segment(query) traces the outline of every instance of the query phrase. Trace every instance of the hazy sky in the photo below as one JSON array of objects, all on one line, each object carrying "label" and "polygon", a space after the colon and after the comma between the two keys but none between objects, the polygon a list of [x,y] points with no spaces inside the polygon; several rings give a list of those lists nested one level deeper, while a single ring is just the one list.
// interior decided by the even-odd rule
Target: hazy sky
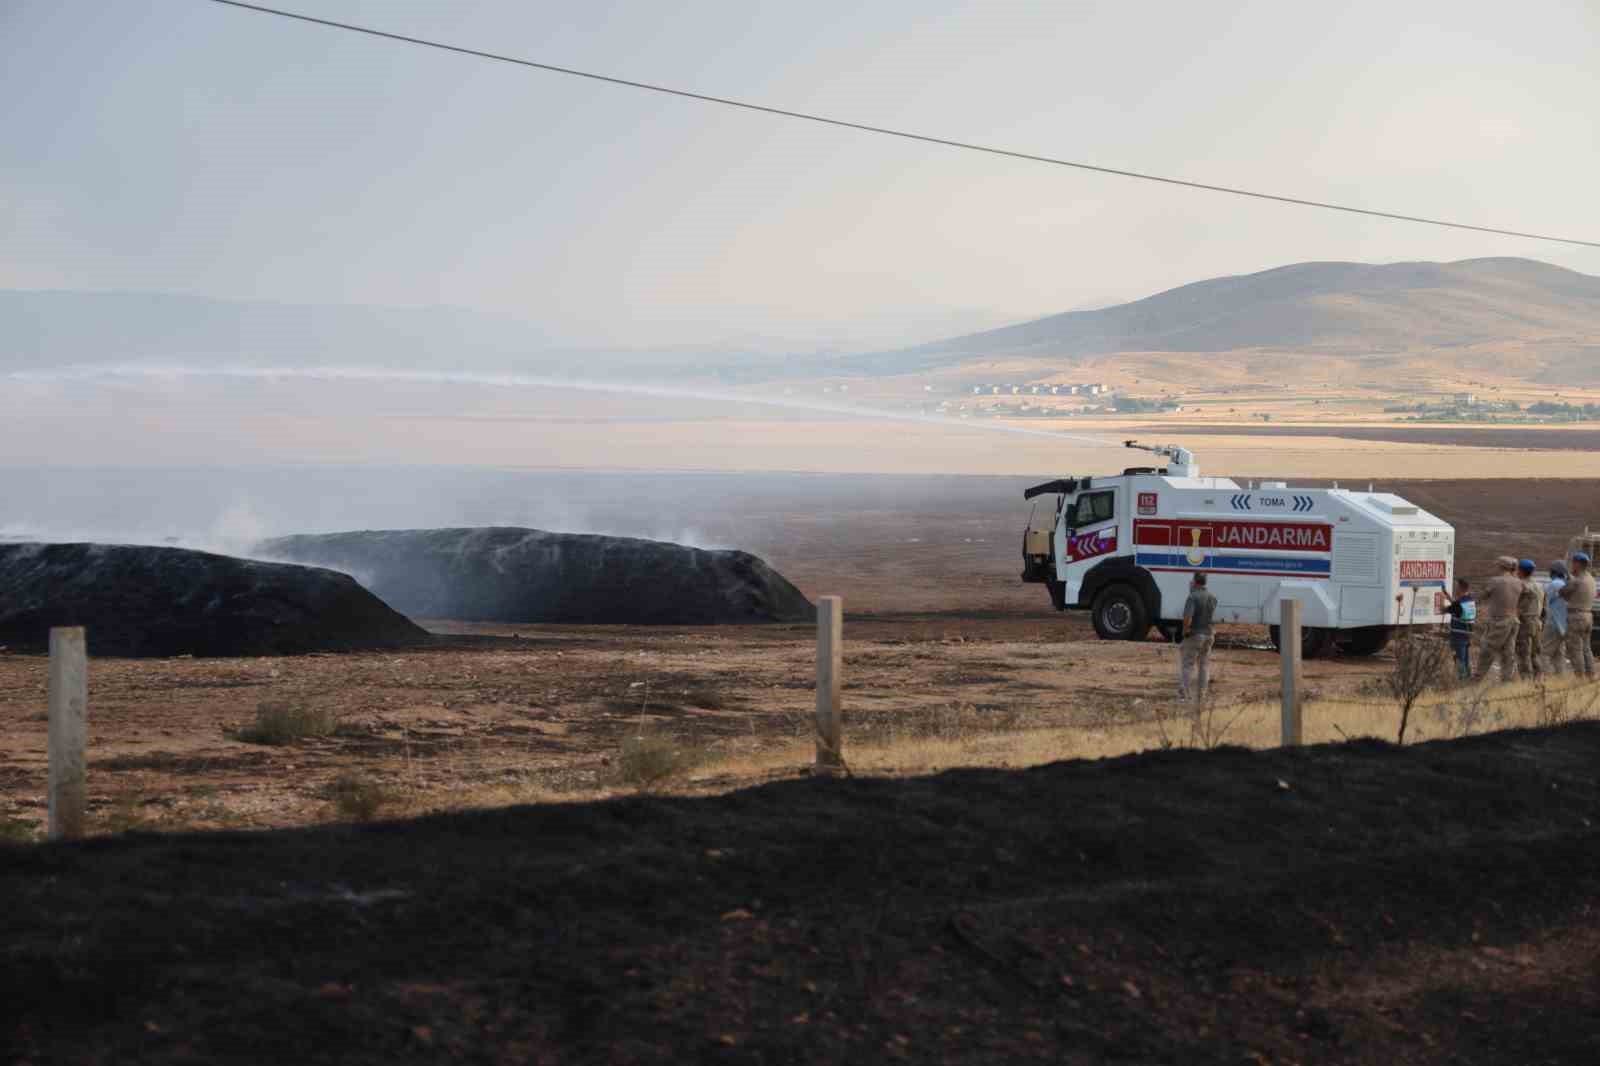
[{"label": "hazy sky", "polygon": [[[1058,310],[1131,298],[1188,281],[1308,259],[1403,260],[1521,254],[1600,274],[1600,253],[1249,202],[813,126],[368,39],[190,0],[0,0],[0,287],[169,291],[276,301],[458,306],[515,313],[577,343],[668,344],[766,342],[871,346],[919,340]],[[295,10],[606,73],[1023,150],[1391,210],[1600,239],[1600,4],[1592,0],[1356,0],[1339,4],[849,0],[536,3],[506,0],[281,0]]]}]

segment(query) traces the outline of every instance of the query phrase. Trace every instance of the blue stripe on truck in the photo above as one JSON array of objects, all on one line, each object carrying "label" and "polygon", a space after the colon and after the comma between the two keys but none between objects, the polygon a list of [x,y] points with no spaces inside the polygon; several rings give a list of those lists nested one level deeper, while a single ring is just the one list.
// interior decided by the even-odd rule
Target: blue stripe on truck
[{"label": "blue stripe on truck", "polygon": [[1194,570],[1200,569],[1229,571],[1328,575],[1331,571],[1331,561],[1324,559],[1276,556],[1206,555],[1202,563],[1196,564],[1184,553],[1138,552],[1135,560],[1139,565]]}]

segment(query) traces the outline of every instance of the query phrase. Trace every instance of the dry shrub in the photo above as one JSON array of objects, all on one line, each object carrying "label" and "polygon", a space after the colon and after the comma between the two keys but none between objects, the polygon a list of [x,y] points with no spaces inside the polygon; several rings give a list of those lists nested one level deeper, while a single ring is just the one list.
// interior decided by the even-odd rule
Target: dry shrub
[{"label": "dry shrub", "polygon": [[697,685],[680,691],[679,695],[684,706],[709,710],[724,710],[736,705],[737,698],[720,689],[705,685]]},{"label": "dry shrub", "polygon": [[1534,682],[1533,690],[1535,701],[1535,722],[1538,727],[1545,728],[1559,726],[1573,721],[1595,717],[1597,706],[1600,702],[1600,691],[1591,686],[1571,687],[1552,690],[1544,676]]},{"label": "dry shrub", "polygon": [[331,711],[294,705],[283,701],[268,701],[259,705],[254,719],[232,731],[224,731],[229,738],[249,743],[278,746],[309,737],[325,737],[333,734],[338,726],[338,719]]},{"label": "dry shrub", "polygon": [[1390,673],[1381,680],[1384,688],[1400,709],[1397,743],[1403,745],[1413,709],[1424,695],[1452,683],[1456,676],[1455,660],[1446,642],[1435,634],[1413,632],[1414,627],[1407,627],[1407,632],[1392,643],[1394,658]]},{"label": "dry shrub", "polygon": [[959,702],[954,702],[940,707],[912,723],[912,732],[917,735],[953,740],[967,739],[980,734],[1015,731],[1023,725],[1022,716],[1017,709],[1009,705],[981,705]]},{"label": "dry shrub", "polygon": [[654,789],[688,773],[702,762],[701,753],[669,735],[658,733],[643,733],[623,739],[617,762],[617,775],[621,783],[642,791]]},{"label": "dry shrub", "polygon": [[1230,731],[1251,705],[1244,703],[1221,706],[1214,699],[1207,698],[1191,702],[1155,703],[1153,716],[1159,748],[1166,749],[1183,746],[1207,750],[1214,749],[1222,744]]},{"label": "dry shrub", "polygon": [[1458,698],[1442,700],[1431,708],[1444,738],[1456,738],[1492,731],[1503,727],[1508,719],[1506,713],[1498,703],[1491,700],[1487,687],[1465,688]]},{"label": "dry shrub", "polygon": [[333,806],[342,821],[367,821],[376,817],[381,810],[394,804],[398,797],[394,790],[380,782],[352,772],[345,772],[328,784],[324,792],[325,797]]},{"label": "dry shrub", "polygon": [[0,816],[0,842],[18,844],[35,842],[39,835],[39,827],[32,822],[17,818],[6,816]]}]

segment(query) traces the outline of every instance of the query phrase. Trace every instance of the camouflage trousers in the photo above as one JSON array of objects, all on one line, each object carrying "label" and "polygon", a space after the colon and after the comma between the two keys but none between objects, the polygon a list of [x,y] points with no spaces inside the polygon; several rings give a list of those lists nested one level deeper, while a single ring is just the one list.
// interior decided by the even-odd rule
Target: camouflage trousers
[{"label": "camouflage trousers", "polygon": [[1515,643],[1515,650],[1519,671],[1523,677],[1531,678],[1543,674],[1543,665],[1540,653],[1541,620],[1537,617],[1520,617]]},{"label": "camouflage trousers", "polygon": [[1501,681],[1511,681],[1517,677],[1515,643],[1520,627],[1519,621],[1515,617],[1492,618],[1479,625],[1482,633],[1478,667],[1475,679],[1480,681],[1485,679],[1496,662],[1501,664]]},{"label": "camouflage trousers", "polygon": [[1579,617],[1576,612],[1570,619],[1564,647],[1575,673],[1581,673],[1592,679],[1595,677],[1594,657],[1591,642],[1592,619],[1587,617]]}]

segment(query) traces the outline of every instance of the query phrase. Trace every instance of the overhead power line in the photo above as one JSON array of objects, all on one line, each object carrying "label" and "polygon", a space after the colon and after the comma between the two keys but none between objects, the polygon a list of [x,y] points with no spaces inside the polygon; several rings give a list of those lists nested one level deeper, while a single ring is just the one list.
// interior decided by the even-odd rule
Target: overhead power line
[{"label": "overhead power line", "polygon": [[1600,248],[1600,241],[1527,232],[1378,210],[1175,178],[950,139],[733,99],[520,58],[236,0],[208,0],[213,3],[388,40],[585,79],[761,113],[974,152],[1193,189],[1397,221],[1594,248]]}]

